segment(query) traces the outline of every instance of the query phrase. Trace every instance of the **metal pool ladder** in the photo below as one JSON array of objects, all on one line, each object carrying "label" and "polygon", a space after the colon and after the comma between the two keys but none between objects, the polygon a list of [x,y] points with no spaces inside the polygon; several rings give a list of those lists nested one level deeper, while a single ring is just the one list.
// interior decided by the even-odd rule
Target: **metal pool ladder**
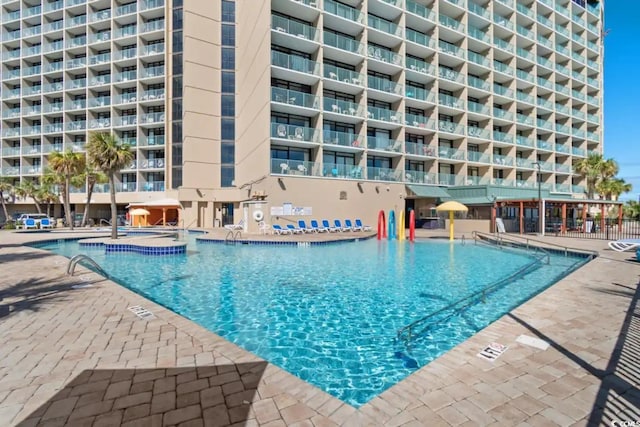
[{"label": "metal pool ladder", "polygon": [[67,270],[67,275],[73,276],[75,269],[76,265],[81,261],[86,260],[92,267],[96,269],[98,273],[102,275],[106,278],[110,278],[108,274],[105,270],[100,267],[98,263],[88,256],[84,254],[78,254],[71,258],[68,265]]}]

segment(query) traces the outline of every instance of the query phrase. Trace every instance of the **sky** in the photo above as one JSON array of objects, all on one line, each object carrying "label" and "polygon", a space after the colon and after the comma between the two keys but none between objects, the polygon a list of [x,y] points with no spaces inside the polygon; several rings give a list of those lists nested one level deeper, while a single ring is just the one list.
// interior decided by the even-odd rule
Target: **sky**
[{"label": "sky", "polygon": [[639,200],[640,194],[640,28],[640,0],[607,0],[605,4],[605,32],[604,73],[604,158],[612,158],[618,162],[620,169],[618,176],[634,186],[632,192],[621,196],[621,200]]}]

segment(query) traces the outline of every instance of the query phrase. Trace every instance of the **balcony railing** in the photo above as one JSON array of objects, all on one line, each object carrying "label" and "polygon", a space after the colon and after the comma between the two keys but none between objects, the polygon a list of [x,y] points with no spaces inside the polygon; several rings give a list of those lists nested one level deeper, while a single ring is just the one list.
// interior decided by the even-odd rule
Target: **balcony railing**
[{"label": "balcony railing", "polygon": [[304,23],[292,20],[276,15],[272,15],[272,29],[276,31],[288,34],[300,38],[310,40],[316,40],[317,30],[313,27]]},{"label": "balcony railing", "polygon": [[364,50],[363,44],[357,40],[344,36],[325,31],[323,33],[323,40],[325,45],[329,46],[345,51],[360,55],[362,55]]},{"label": "balcony railing", "polygon": [[402,113],[395,111],[377,107],[371,106],[367,106],[367,115],[370,120],[374,120],[385,121],[395,123],[402,123]]},{"label": "balcony railing", "polygon": [[288,125],[280,123],[271,123],[271,137],[274,138],[284,139],[301,142],[317,143],[319,134],[317,130],[313,128],[292,125]]},{"label": "balcony railing", "polygon": [[[278,67],[289,69],[289,70],[318,75],[320,67],[319,63],[300,56],[287,54],[282,52],[272,51],[271,54],[272,65]],[[329,65],[330,66],[325,66],[325,77],[329,77],[326,71],[326,67],[334,67]]]},{"label": "balcony railing", "polygon": [[333,98],[323,97],[323,107],[324,111],[339,114],[354,116],[362,118],[364,117],[364,110],[359,104],[347,101],[340,100]]},{"label": "balcony railing", "polygon": [[362,14],[359,10],[352,7],[343,3],[339,3],[333,0],[324,0],[324,10],[329,13],[343,18],[347,20],[359,23],[362,23]]},{"label": "balcony railing", "polygon": [[401,172],[394,169],[378,167],[367,167],[366,169],[367,179],[378,181],[401,181]]},{"label": "balcony railing", "polygon": [[271,158],[271,173],[274,174],[307,176],[319,176],[319,165],[314,162],[297,160],[285,159]]}]

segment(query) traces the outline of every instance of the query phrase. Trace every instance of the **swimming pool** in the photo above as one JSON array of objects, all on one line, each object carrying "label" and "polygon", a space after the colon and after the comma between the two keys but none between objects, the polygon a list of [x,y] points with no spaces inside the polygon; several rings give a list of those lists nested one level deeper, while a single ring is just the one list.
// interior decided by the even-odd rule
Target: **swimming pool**
[{"label": "swimming pool", "polygon": [[121,284],[180,314],[354,406],[359,406],[474,334],[513,308],[554,283],[567,269],[586,259],[551,255],[550,262],[488,295],[484,303],[475,303],[463,311],[453,311],[436,320],[408,343],[397,339],[398,330],[531,264],[534,260],[530,253],[500,250],[483,245],[428,241],[415,243],[371,240],[333,245],[307,247],[229,245],[198,243],[190,236],[187,256],[147,257],[133,253],[106,253],[100,248],[79,248],[77,241],[63,241],[38,246],[70,257],[79,253],[87,253]]}]

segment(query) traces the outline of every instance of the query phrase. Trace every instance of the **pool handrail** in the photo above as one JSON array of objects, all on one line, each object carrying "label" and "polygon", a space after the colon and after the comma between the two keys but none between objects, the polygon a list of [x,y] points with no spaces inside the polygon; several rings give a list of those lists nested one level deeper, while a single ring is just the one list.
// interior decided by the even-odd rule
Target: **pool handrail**
[{"label": "pool handrail", "polygon": [[95,268],[99,274],[108,279],[109,275],[97,262],[85,254],[79,254],[72,257],[69,262],[67,269],[67,275],[73,276],[77,264],[84,260],[88,262],[91,266]]},{"label": "pool handrail", "polygon": [[542,263],[543,256],[536,259],[520,268],[513,273],[490,284],[484,288],[470,295],[460,299],[425,316],[403,327],[398,330],[396,340],[401,340],[404,335],[408,335],[405,340],[405,344],[413,338],[412,330],[419,325],[425,323],[437,315],[450,310],[462,303],[467,303],[455,312],[458,312],[466,308],[479,298],[484,301],[487,294],[493,292],[498,288],[525,274]]},{"label": "pool handrail", "polygon": [[472,234],[474,241],[480,238],[492,240],[499,244],[503,242],[509,242],[514,243],[522,247],[523,243],[525,248],[535,247],[544,249],[544,247],[529,244],[532,243],[551,247],[546,249],[559,248],[563,250],[566,257],[570,253],[586,254],[593,258],[597,257],[600,254],[596,251],[572,247],[543,241],[517,235],[510,235],[507,237],[502,234],[497,235],[478,231],[473,231]]}]

